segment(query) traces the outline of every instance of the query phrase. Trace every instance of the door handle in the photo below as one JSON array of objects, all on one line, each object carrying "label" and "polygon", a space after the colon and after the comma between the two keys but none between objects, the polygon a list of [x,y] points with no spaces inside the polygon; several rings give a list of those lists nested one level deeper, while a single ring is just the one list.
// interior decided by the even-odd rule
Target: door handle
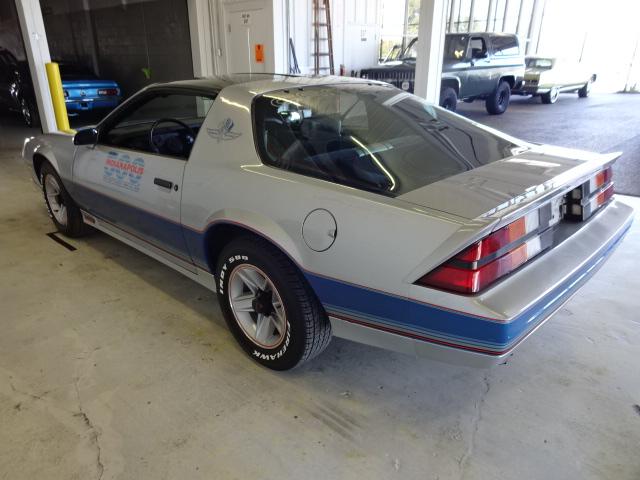
[{"label": "door handle", "polygon": [[154,184],[162,187],[171,190],[173,186],[173,183],[167,180],[162,179],[158,177],[154,178]]}]

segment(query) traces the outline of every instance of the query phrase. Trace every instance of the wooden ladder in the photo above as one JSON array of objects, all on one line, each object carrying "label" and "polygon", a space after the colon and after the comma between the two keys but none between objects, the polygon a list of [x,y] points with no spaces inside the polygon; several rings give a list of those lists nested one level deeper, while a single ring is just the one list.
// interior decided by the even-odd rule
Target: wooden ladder
[{"label": "wooden ladder", "polygon": [[[333,46],[330,7],[330,0],[313,0],[313,10],[314,50],[312,54],[314,58],[314,72],[317,76],[322,71],[328,70],[330,75],[334,75]],[[320,57],[328,57],[328,65],[320,66]],[[326,41],[328,51],[322,51],[319,44]],[[321,37],[321,28],[324,28],[326,32],[326,37]],[[324,21],[321,21],[321,13],[324,12]]]}]

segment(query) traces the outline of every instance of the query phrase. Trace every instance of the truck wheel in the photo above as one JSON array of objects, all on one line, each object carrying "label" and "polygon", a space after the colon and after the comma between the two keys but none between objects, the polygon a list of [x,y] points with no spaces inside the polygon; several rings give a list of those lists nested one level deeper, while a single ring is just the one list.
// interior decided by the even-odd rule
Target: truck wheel
[{"label": "truck wheel", "polygon": [[219,257],[216,276],[218,299],[225,319],[235,338],[246,353],[258,363],[275,370],[285,370],[290,369],[316,356],[326,348],[332,337],[331,325],[322,306],[299,269],[279,250],[261,238],[252,236],[243,236],[232,241],[223,250]]},{"label": "truck wheel", "polygon": [[494,92],[486,99],[486,109],[489,114],[495,115],[504,113],[508,106],[510,98],[511,88],[507,81],[501,81]]},{"label": "truck wheel", "polygon": [[23,97],[20,100],[20,111],[22,115],[24,121],[26,125],[30,127],[34,127],[39,125],[39,117],[37,109],[34,102]]},{"label": "truck wheel", "polygon": [[552,87],[549,92],[546,93],[541,95],[541,97],[542,103],[547,104],[553,104],[557,102],[559,95],[559,91],[557,87]]},{"label": "truck wheel", "polygon": [[581,88],[578,90],[578,94],[579,98],[587,98],[591,90],[592,84],[592,79],[589,79],[587,83]]},{"label": "truck wheel", "polygon": [[46,206],[49,214],[58,231],[69,237],[78,237],[82,236],[90,231],[90,227],[83,222],[82,215],[79,208],[75,203],[66,190],[60,178],[55,170],[50,164],[45,162],[42,166],[41,171],[41,183]]},{"label": "truck wheel", "polygon": [[441,107],[447,110],[455,112],[456,111],[458,99],[456,91],[450,87],[446,87],[441,90],[440,101],[439,103]]}]

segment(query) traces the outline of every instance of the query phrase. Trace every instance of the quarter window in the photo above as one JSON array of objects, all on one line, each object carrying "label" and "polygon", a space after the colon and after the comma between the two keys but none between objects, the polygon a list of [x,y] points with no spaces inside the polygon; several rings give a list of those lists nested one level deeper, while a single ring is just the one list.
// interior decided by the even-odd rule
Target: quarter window
[{"label": "quarter window", "polygon": [[518,41],[516,37],[507,36],[505,37],[493,37],[492,42],[494,51],[494,55],[499,56],[511,56],[519,54],[519,46]]}]

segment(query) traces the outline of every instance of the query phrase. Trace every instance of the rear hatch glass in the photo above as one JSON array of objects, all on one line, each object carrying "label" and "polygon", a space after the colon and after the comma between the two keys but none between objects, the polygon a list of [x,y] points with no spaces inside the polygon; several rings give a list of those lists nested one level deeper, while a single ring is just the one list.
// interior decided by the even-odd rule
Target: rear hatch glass
[{"label": "rear hatch glass", "polygon": [[417,97],[387,86],[359,84],[345,84],[329,86],[296,88],[268,93],[257,98],[254,103],[254,118],[258,149],[264,162],[273,166],[344,185],[395,197],[474,168],[511,156],[526,145],[426,102]]}]

